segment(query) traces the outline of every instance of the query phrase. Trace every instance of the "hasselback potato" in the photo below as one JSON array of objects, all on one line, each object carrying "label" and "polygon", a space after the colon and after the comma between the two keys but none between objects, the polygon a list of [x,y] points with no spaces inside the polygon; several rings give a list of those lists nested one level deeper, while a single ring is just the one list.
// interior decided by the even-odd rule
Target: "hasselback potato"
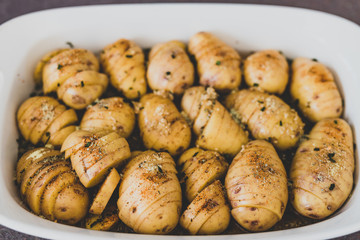
[{"label": "hasselback potato", "polygon": [[65,158],[71,158],[72,167],[73,167],[79,177],[82,184],[88,188],[96,185],[103,181],[110,168],[115,168],[124,163],[125,160],[130,157],[130,151],[129,146],[126,140],[118,135],[116,132],[109,133],[103,132],[94,133],[83,130],[77,130],[68,136],[65,140],[61,148],[61,152],[65,152]]},{"label": "hasselback potato", "polygon": [[154,94],[147,94],[141,98],[140,103],[141,106],[138,118],[140,133],[145,146],[148,149],[153,149],[159,151],[168,151],[172,156],[180,154],[190,146],[191,134],[191,130],[184,117],[180,114],[175,105],[170,99]]},{"label": "hasselback potato", "polygon": [[106,75],[98,72],[99,70],[99,64],[97,59],[94,54],[87,50],[83,49],[66,49],[53,54],[54,56],[50,53],[51,58],[46,63],[43,67],[42,74],[43,86],[43,90],[45,94],[55,91],[57,91],[57,95],[59,99],[64,101],[65,104],[75,109],[82,109],[84,108],[102,95],[106,89],[108,84],[108,79]]},{"label": "hasselback potato", "polygon": [[36,96],[28,99],[20,105],[20,107],[17,112],[17,122],[20,131],[25,140],[29,141],[33,144],[38,144],[39,142],[48,143],[56,146],[60,146],[68,135],[76,130],[73,124],[77,122],[78,119],[74,109],[66,109],[66,107],[53,98],[45,96]]},{"label": "hasselback potato", "polygon": [[113,97],[111,98],[101,99],[88,107],[81,121],[80,126],[81,129],[94,132],[103,131],[113,132],[114,131],[118,133],[122,137],[128,137],[132,132],[134,128],[135,124],[135,115],[134,111],[130,105],[123,100],[125,99],[118,97]]},{"label": "hasselback potato", "polygon": [[20,192],[22,197],[32,211],[37,215],[41,215],[50,220],[57,221],[69,224],[74,224],[84,218],[88,210],[89,200],[88,192],[79,181],[75,173],[72,171],[70,162],[65,160],[64,156],[58,151],[47,148],[36,148],[25,153],[19,160],[17,164],[17,182],[20,186]]},{"label": "hasselback potato", "polygon": [[241,73],[240,66],[241,58],[237,51],[220,40],[210,33],[204,32],[199,32],[190,38],[189,45],[189,52],[196,57],[197,64],[197,68],[200,79],[200,84],[206,86],[210,86],[218,90],[232,90],[237,88],[241,82]]},{"label": "hasselback potato", "polygon": [[139,98],[146,93],[147,88],[146,83],[145,76],[144,55],[142,49],[133,41],[125,39],[120,39],[114,43],[110,44],[103,49],[100,56],[101,62],[103,66],[104,70],[110,77],[110,81],[113,86],[119,91],[123,93],[126,98],[131,99]]},{"label": "hasselback potato", "polygon": [[213,88],[207,88],[200,86],[188,88],[185,92],[181,102],[181,107],[193,123],[193,131],[197,136],[196,145],[205,149],[217,151],[220,153],[225,154],[236,155],[240,150],[242,145],[248,142],[247,133],[235,121],[227,110],[216,100],[217,96]]},{"label": "hasselback potato", "polygon": [[185,44],[179,41],[169,41],[169,42],[158,44],[154,46],[151,50],[149,54],[149,63],[147,71],[147,76],[149,87],[154,90],[167,90],[175,94],[181,94],[189,87],[193,85],[194,79],[194,68],[185,50],[186,47]]},{"label": "hasselback potato", "polygon": [[279,51],[273,50],[264,50],[252,54],[245,59],[244,64],[244,73],[245,81],[249,87],[253,87],[251,86],[267,91],[265,92],[281,94],[285,91],[288,82],[289,76],[289,67],[286,58]]},{"label": "hasselback potato", "polygon": [[185,192],[187,199],[191,202],[196,196],[196,195],[213,182],[224,177],[228,168],[228,164],[225,159],[218,153],[214,151],[205,151],[198,148],[191,148],[182,154],[178,162],[179,167],[183,177],[182,179],[185,183]]},{"label": "hasselback potato", "polygon": [[235,157],[230,166],[225,179],[225,185],[232,208],[231,213],[234,218],[241,226],[250,231],[264,231],[270,228],[282,218],[286,207],[288,198],[287,179],[285,169],[273,146],[265,140],[256,140],[248,143],[242,151]]},{"label": "hasselback potato", "polygon": [[225,192],[221,182],[218,180],[213,183],[200,192],[194,200],[190,204],[187,208],[182,215],[180,219],[180,224],[184,229],[188,230],[190,234],[218,234],[224,231],[228,227],[230,220],[230,210],[225,198]]},{"label": "hasselback potato", "polygon": [[258,91],[252,90],[240,90],[232,93],[226,97],[225,102],[226,107],[230,110],[234,117],[243,123],[247,125],[253,136],[257,139],[264,139],[269,140],[272,144],[279,149],[284,150],[295,146],[299,140],[303,133],[304,124],[296,111],[292,109],[282,100],[279,97]]},{"label": "hasselback potato", "polygon": [[348,197],[353,187],[353,179],[355,160],[354,162],[353,140],[351,128],[346,121],[339,118],[320,120],[313,128],[310,133],[307,140],[301,143],[297,151],[293,160],[290,172],[290,178],[293,183],[292,193],[290,199],[296,211],[305,216],[316,219],[321,219],[330,215],[340,208]]},{"label": "hasselback potato", "polygon": [[155,234],[164,234],[168,233],[175,228],[178,222],[182,205],[181,192],[181,188],[176,175],[177,173],[173,159],[168,153],[159,153],[152,151],[145,151],[132,159],[126,166],[123,172],[123,179],[120,184],[118,205],[119,211],[119,216],[122,221],[136,232],[140,233]]},{"label": "hasselback potato", "polygon": [[340,117],[343,111],[342,100],[340,93],[337,87],[332,74],[324,65],[316,61],[305,58],[295,58],[292,64],[292,69],[293,73],[290,88],[290,92],[293,99],[297,102],[299,107],[305,116],[311,121],[316,122],[327,118]]}]

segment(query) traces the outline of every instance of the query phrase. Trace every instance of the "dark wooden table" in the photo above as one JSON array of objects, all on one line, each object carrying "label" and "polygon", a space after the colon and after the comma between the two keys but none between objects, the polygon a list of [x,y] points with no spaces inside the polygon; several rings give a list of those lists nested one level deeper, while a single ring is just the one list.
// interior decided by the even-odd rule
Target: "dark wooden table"
[{"label": "dark wooden table", "polygon": [[[360,25],[360,0],[303,0],[299,1],[289,0],[237,0],[218,1],[214,0],[202,1],[192,1],[176,0],[168,1],[156,0],[154,1],[148,0],[99,0],[22,0],[0,0],[0,24],[1,24],[8,20],[26,13],[47,9],[70,6],[92,5],[97,4],[131,3],[171,2],[215,2],[238,3],[268,4],[271,5],[280,5],[298,7],[318,10],[334,14],[348,19]],[[40,238],[27,235],[10,229],[0,225],[0,239],[29,239],[34,240]],[[360,239],[360,231],[349,235],[335,239],[350,240]]]}]

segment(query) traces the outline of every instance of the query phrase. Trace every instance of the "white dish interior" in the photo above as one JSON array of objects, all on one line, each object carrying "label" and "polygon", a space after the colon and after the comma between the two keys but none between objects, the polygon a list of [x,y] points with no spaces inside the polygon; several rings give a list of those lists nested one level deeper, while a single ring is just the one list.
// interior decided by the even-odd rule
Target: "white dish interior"
[{"label": "white dish interior", "polygon": [[[359,87],[360,71],[360,29],[357,25],[339,17],[315,11],[284,7],[231,4],[147,4],[135,5],[129,4],[66,8],[29,14],[12,20],[0,26],[0,89],[1,93],[0,110],[0,187],[2,194],[0,201],[0,224],[22,232],[46,238],[61,239],[67,238],[108,239],[112,238],[125,239],[174,239],[176,236],[153,236],[93,231],[59,224],[37,217],[23,208],[14,183],[14,171],[17,158],[17,140],[18,135],[15,122],[15,113],[21,102],[25,100],[33,89],[32,73],[36,63],[41,56],[53,49],[66,47],[66,42],[70,41],[77,47],[85,48],[97,52],[106,45],[120,38],[133,39],[145,49],[159,42],[177,39],[187,42],[190,36],[199,31],[210,31],[241,52],[271,48],[283,51],[285,55],[291,58],[301,56],[318,59],[333,70],[345,101],[345,118],[354,130],[355,142],[359,143],[360,111],[358,105],[360,101]],[[291,239],[319,238],[323,239],[343,235],[360,230],[360,191],[357,185],[359,173],[358,152],[356,152],[355,186],[351,198],[336,215],[327,220],[308,226],[287,230],[252,234],[226,235],[227,239]],[[209,239],[225,239],[221,236],[205,236]],[[205,238],[200,236],[183,236],[180,238]]]}]

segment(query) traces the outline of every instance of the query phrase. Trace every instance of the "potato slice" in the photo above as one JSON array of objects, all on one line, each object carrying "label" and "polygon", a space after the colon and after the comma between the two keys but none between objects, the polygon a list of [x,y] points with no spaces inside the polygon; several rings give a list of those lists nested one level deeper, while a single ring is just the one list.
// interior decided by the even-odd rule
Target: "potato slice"
[{"label": "potato slice", "polygon": [[42,199],[41,202],[41,212],[46,218],[51,220],[55,220],[55,214],[54,212],[56,200],[59,194],[62,190],[76,182],[77,179],[75,174],[74,173],[70,171],[71,172],[64,172],[60,174],[52,181],[47,185],[43,193]]},{"label": "potato slice", "polygon": [[103,231],[107,231],[111,229],[115,224],[119,222],[118,211],[115,205],[111,205],[107,207],[106,207],[102,214],[100,215],[92,215],[92,214],[86,218],[86,221],[85,226],[87,229]]},{"label": "potato slice", "polygon": [[114,167],[110,172],[101,186],[99,190],[94,199],[89,211],[92,214],[98,215],[102,214],[116,187],[120,181],[120,176]]}]

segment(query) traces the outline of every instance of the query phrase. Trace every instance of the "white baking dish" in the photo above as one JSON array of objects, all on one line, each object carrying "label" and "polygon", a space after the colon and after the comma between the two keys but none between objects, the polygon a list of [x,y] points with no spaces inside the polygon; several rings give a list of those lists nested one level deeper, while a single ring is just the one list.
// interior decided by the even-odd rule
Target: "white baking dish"
[{"label": "white baking dish", "polygon": [[[37,60],[44,54],[53,49],[66,46],[66,42],[70,41],[77,47],[87,48],[96,52],[106,45],[122,37],[133,39],[143,47],[150,47],[156,43],[174,39],[186,41],[196,32],[204,30],[212,32],[240,51],[246,51],[270,48],[282,50],[288,57],[302,56],[319,59],[333,70],[344,96],[346,105],[344,115],[353,128],[356,140],[359,144],[360,110],[360,86],[360,28],[355,24],[341,18],[320,12],[284,7],[231,4],[142,4],[140,5],[113,5],[67,8],[33,13],[12,20],[0,26],[0,182],[1,195],[0,200],[0,224],[22,232],[46,238],[63,239],[102,239],[174,239],[174,236],[153,236],[93,231],[59,224],[37,217],[23,208],[14,183],[14,171],[17,158],[17,146],[16,139],[18,135],[15,122],[15,112],[20,103],[28,97],[33,88],[32,73]],[[227,239],[299,239],[328,238],[343,235],[360,230],[360,191],[358,185],[359,165],[356,159],[355,187],[351,198],[336,215],[325,221],[304,227],[282,231],[236,235],[226,235]],[[198,238],[207,239],[224,239],[225,236],[183,236],[182,239]]]}]

